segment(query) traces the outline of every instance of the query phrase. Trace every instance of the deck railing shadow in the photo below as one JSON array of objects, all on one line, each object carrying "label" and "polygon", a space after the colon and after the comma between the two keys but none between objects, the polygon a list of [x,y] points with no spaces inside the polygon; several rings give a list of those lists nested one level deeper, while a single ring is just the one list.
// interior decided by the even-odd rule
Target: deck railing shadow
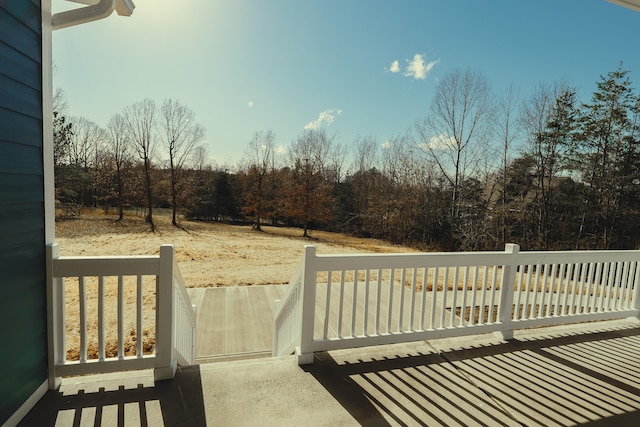
[{"label": "deck railing shadow", "polygon": [[[640,360],[624,360],[620,348],[627,348],[626,354],[637,354],[636,345],[640,350],[640,326],[581,333],[559,333],[533,340],[516,339],[488,344],[440,349],[426,345],[413,354],[397,354],[393,357],[374,356],[363,361],[361,349],[352,357],[342,352],[331,354],[327,352],[316,353],[314,364],[302,366],[362,425],[520,425],[595,426],[623,422],[627,425],[640,425],[640,383],[636,376],[640,369]],[[577,356],[575,352],[594,347],[599,349],[596,355]]]},{"label": "deck railing shadow", "polygon": [[56,426],[67,425],[71,426],[90,425],[98,427],[116,426],[121,427],[132,425],[159,427],[164,426],[206,426],[205,409],[199,365],[179,367],[173,380],[153,381],[150,374],[151,385],[146,381],[139,382],[135,387],[131,389],[131,381],[126,381],[127,376],[122,376],[123,381],[109,380],[106,387],[102,386],[96,391],[89,389],[92,384],[80,384],[75,391],[74,386],[48,391],[45,395],[21,422],[18,426]]}]

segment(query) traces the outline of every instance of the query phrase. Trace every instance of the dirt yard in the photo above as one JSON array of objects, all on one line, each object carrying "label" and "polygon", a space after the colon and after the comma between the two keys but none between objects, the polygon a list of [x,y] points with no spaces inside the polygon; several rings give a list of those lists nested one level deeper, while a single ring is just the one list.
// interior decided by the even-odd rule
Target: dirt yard
[{"label": "dirt yard", "polygon": [[[288,283],[301,259],[305,245],[314,244],[319,254],[344,253],[406,252],[412,250],[371,239],[360,239],[341,234],[313,231],[309,239],[302,237],[302,230],[282,227],[264,227],[264,231],[254,231],[251,226],[238,226],[182,220],[178,227],[171,225],[169,213],[160,211],[153,217],[158,230],[153,234],[142,217],[128,213],[123,221],[117,222],[117,217],[95,210],[82,212],[79,217],[56,221],[56,240],[63,256],[158,255],[161,244],[171,244],[175,246],[178,264],[187,287],[247,286]],[[80,327],[78,281],[68,278],[65,282],[67,360],[78,360],[80,355],[79,347]],[[105,357],[118,356],[117,319],[117,284],[113,282],[105,285]],[[85,287],[87,295],[87,358],[93,359],[98,357],[97,324],[97,280],[88,277]],[[124,290],[125,334],[124,355],[135,355],[137,338],[135,306],[136,288],[134,283],[126,283]],[[155,343],[155,286],[151,284],[144,286],[143,297],[144,301],[142,338],[144,354],[152,353]]]}]

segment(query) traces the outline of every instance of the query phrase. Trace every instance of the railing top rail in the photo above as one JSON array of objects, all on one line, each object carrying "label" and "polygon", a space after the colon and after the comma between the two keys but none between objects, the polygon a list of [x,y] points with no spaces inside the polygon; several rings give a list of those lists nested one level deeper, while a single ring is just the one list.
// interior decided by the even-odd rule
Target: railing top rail
[{"label": "railing top rail", "polygon": [[[386,253],[364,254],[327,254],[315,255],[311,264],[316,271],[339,270],[404,268],[486,266],[511,264],[507,257],[514,256],[506,251],[487,251],[485,252],[446,252]],[[599,250],[597,251],[542,251],[516,252],[517,262],[521,264],[553,264],[568,263],[617,262],[640,261],[640,251],[634,250],[625,250],[611,251]]]},{"label": "railing top rail", "polygon": [[110,256],[61,256],[55,259],[59,261],[63,262],[75,260],[90,261],[121,260],[129,260],[133,261],[137,260],[142,261],[149,260],[147,261],[159,259],[159,255],[114,255]]},{"label": "railing top rail", "polygon": [[640,251],[633,250],[621,251],[568,251],[520,252],[518,255],[518,260],[520,264],[560,264],[569,262],[572,263],[586,263],[611,262],[640,261]]},{"label": "railing top rail", "polygon": [[314,259],[312,264],[315,269],[320,271],[329,270],[379,269],[400,268],[445,267],[504,265],[507,253],[503,252],[453,252],[451,253],[409,253],[342,255],[317,255]]},{"label": "railing top rail", "polygon": [[95,257],[70,257],[66,256],[57,258],[53,260],[53,277],[96,276],[137,275],[157,275],[159,272],[159,256],[117,256]]}]

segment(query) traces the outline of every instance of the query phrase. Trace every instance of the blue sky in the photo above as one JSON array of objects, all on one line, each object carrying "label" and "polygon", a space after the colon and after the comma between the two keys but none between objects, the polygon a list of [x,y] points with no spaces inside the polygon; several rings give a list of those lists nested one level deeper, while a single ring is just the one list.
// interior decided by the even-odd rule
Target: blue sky
[{"label": "blue sky", "polygon": [[[274,130],[278,145],[288,146],[306,127],[321,126],[336,136],[336,142],[349,146],[358,135],[374,136],[380,143],[406,133],[415,122],[426,115],[439,78],[458,69],[473,68],[482,71],[497,92],[512,84],[523,98],[540,82],[566,81],[577,88],[580,99],[588,101],[600,76],[617,69],[621,60],[636,88],[640,87],[640,14],[602,0],[418,0],[396,1],[346,0],[135,0],[136,8],[131,18],[114,15],[102,20],[53,32],[54,86],[65,90],[71,114],[85,117],[103,126],[124,107],[148,97],[160,104],[164,98],[175,98],[195,111],[198,121],[205,125],[208,151],[218,164],[232,164],[240,160],[252,135],[259,130]],[[53,0],[54,11],[61,10],[64,0]]]}]

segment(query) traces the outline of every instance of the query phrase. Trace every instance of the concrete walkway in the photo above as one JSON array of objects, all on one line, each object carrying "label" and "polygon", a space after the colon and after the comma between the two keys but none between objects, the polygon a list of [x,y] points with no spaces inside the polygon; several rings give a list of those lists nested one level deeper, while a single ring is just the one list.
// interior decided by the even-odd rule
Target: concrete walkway
[{"label": "concrete walkway", "polygon": [[490,335],[347,350],[317,354],[314,365],[299,368],[294,357],[249,359],[204,364],[180,369],[175,379],[154,384],[150,371],[64,379],[60,391],[49,391],[23,422],[22,426],[215,426],[386,426],[390,425],[503,426],[591,426],[640,425],[640,324],[634,319],[520,331],[509,343]]}]

